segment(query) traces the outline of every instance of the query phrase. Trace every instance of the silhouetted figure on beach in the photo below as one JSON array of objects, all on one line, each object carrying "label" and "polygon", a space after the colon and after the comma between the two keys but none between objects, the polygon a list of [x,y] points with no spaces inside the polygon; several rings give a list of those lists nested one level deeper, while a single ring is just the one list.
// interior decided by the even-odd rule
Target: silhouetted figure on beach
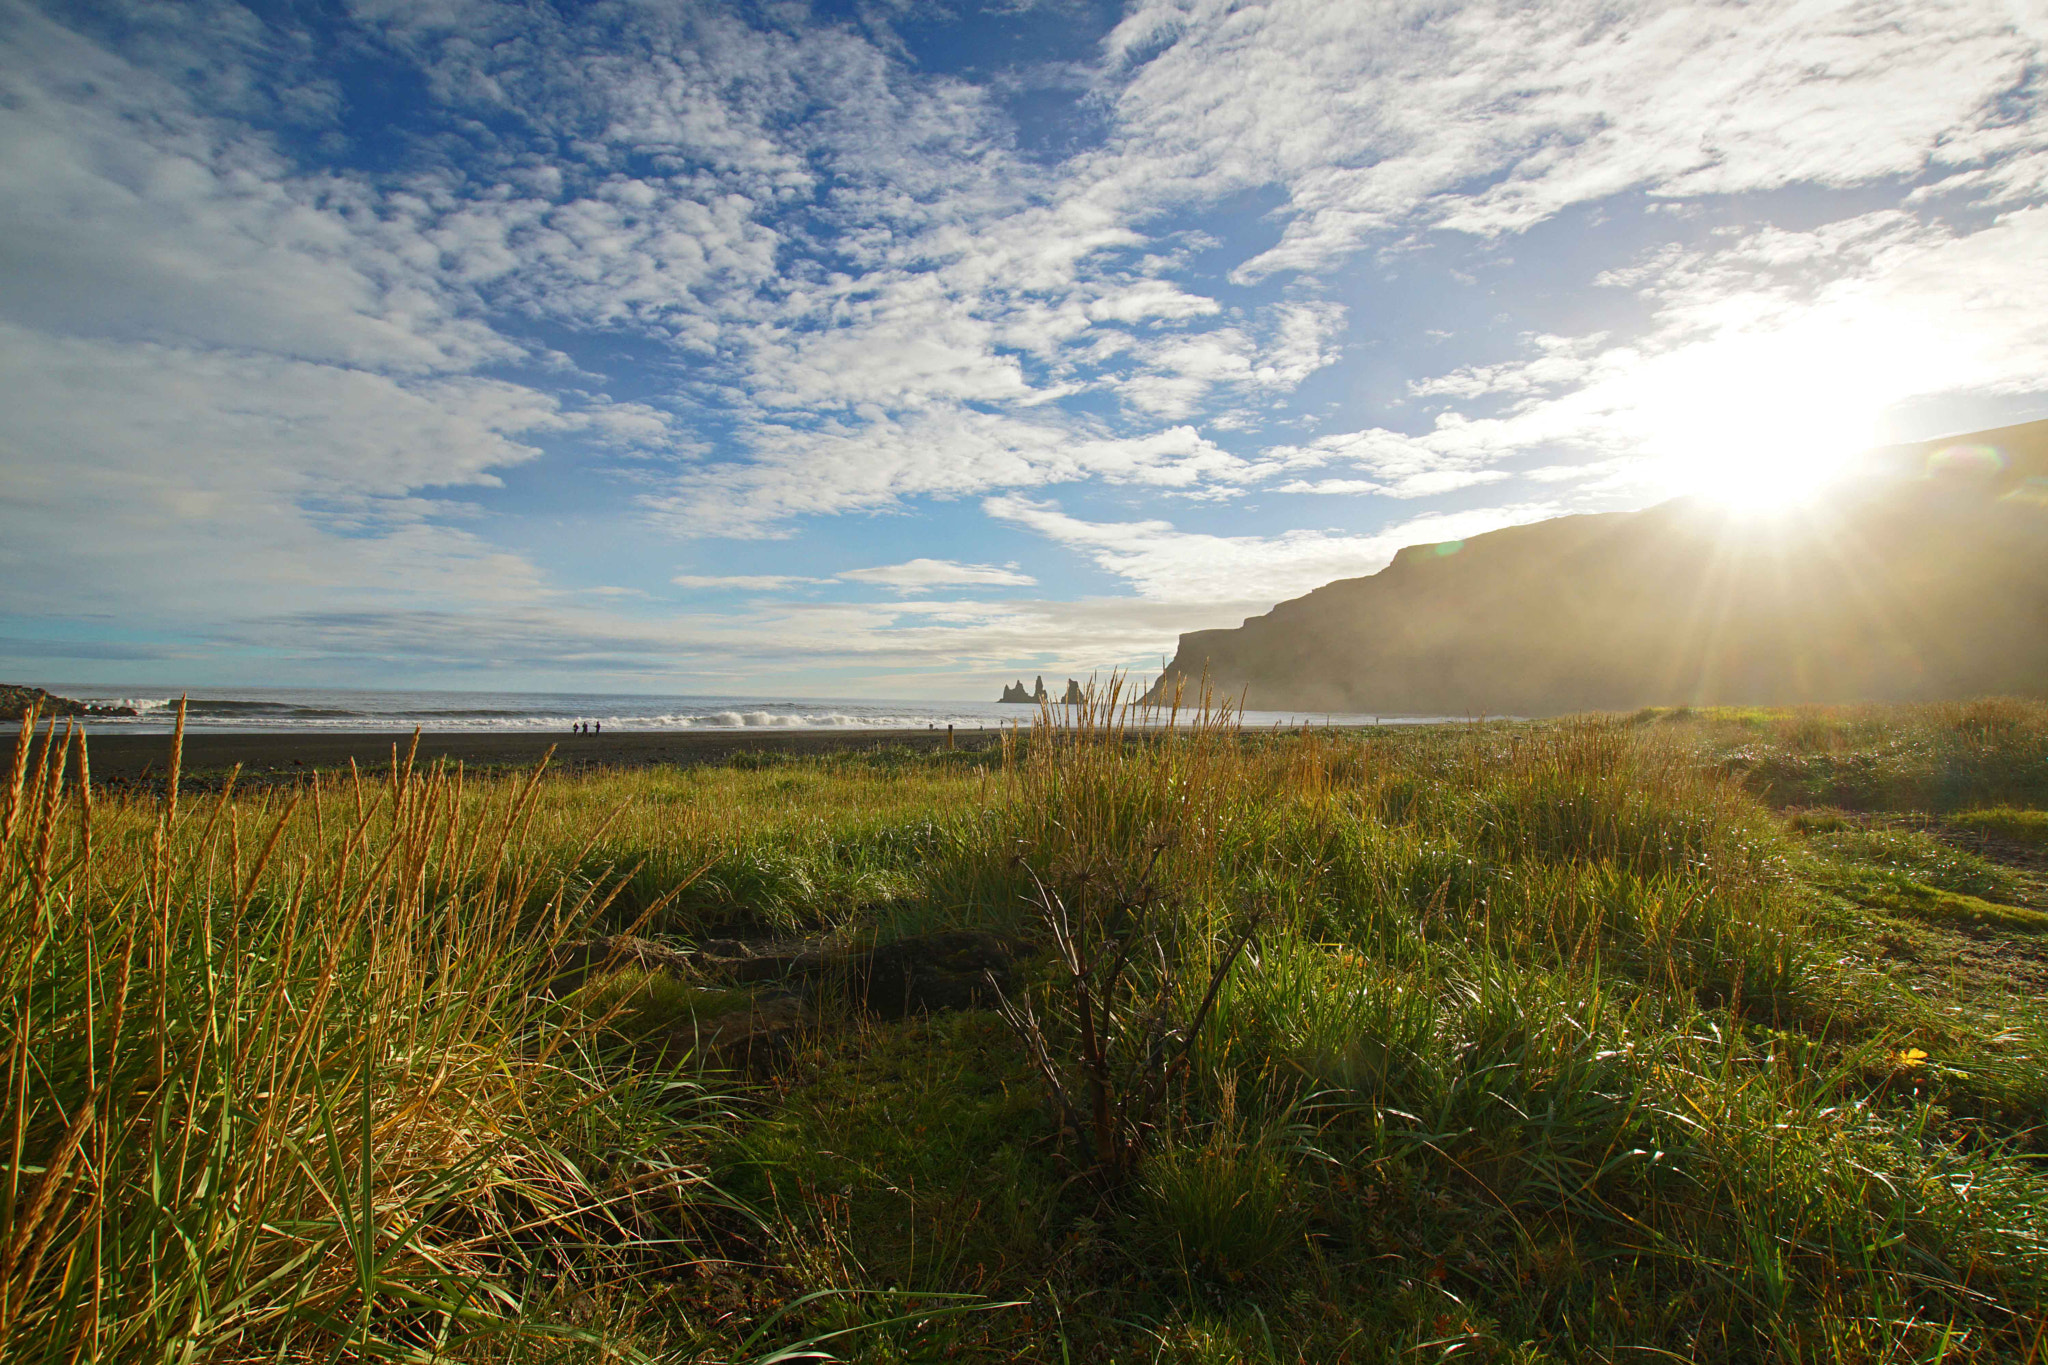
[{"label": "silhouetted figure on beach", "polygon": [[593,728],[593,733],[601,735],[601,722],[595,722]]}]

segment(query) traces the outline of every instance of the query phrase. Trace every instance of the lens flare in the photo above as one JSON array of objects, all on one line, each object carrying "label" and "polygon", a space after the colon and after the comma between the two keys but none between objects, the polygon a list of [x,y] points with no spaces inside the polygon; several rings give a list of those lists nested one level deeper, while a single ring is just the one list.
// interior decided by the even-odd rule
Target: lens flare
[{"label": "lens flare", "polygon": [[2048,478],[2033,476],[2025,479],[2005,493],[2002,500],[2048,510]]},{"label": "lens flare", "polygon": [[1928,454],[1926,464],[1929,476],[1992,478],[2009,467],[2010,462],[2007,456],[1995,446],[1983,444],[1954,444]]}]

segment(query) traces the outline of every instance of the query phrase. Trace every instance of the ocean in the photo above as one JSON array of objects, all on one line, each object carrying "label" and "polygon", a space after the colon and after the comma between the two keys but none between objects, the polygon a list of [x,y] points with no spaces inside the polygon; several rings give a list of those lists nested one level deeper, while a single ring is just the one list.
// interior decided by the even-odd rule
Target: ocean
[{"label": "ocean", "polygon": [[[1033,722],[1037,707],[993,702],[771,698],[760,696],[661,696],[591,693],[546,693],[285,688],[193,688],[187,704],[187,730],[223,732],[314,731],[457,731],[565,732],[584,721],[615,731],[798,729],[994,729]],[[95,717],[87,722],[90,731],[106,733],[168,733],[174,725],[178,693],[162,688],[51,684],[51,692],[83,701],[136,708],[136,717]],[[1330,713],[1245,711],[1245,728],[1331,724],[1418,723],[1446,719]]]}]

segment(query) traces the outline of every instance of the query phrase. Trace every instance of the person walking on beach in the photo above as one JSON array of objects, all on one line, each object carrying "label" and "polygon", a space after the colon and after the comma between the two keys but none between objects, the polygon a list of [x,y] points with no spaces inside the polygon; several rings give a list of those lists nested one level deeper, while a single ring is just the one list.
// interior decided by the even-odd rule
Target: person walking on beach
[{"label": "person walking on beach", "polygon": [[601,722],[594,722],[594,734],[601,734]]}]

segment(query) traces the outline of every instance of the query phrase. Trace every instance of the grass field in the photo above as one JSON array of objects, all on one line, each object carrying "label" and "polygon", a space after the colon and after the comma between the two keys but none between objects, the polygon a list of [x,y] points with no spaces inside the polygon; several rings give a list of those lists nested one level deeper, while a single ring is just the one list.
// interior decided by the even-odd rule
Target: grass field
[{"label": "grass field", "polygon": [[[2048,1359],[2048,1017],[2048,705],[2001,700],[1922,707],[1686,712],[1349,733],[1242,734],[1221,716],[1169,738],[1124,732],[1110,712],[982,754],[869,754],[718,767],[480,780],[446,769],[324,775],[294,790],[92,800],[39,734],[17,748],[0,841],[0,1334],[8,1361],[551,1360],[1563,1361],[1568,1360],[2017,1361]],[[953,928],[991,930],[1023,953],[1005,1008],[878,1019],[825,988],[790,994],[641,962],[560,986],[561,948],[603,932],[684,948],[713,939],[870,945]],[[768,1064],[721,1071],[690,1041],[772,1002],[788,1027]]]}]

